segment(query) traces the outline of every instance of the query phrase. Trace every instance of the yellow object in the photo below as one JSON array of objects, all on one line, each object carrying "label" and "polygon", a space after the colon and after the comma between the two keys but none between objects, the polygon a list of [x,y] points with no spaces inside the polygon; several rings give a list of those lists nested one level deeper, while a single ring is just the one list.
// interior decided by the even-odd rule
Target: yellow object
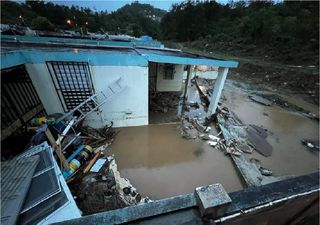
[{"label": "yellow object", "polygon": [[31,125],[34,126],[38,126],[46,123],[46,117],[36,117],[38,118],[33,118],[31,121]]}]

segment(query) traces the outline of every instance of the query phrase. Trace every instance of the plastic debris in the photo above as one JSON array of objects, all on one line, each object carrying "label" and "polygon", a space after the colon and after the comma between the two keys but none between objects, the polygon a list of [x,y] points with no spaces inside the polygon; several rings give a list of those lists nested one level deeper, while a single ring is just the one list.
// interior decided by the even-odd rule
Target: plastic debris
[{"label": "plastic debris", "polygon": [[95,164],[94,164],[90,170],[90,172],[99,172],[99,171],[105,163],[106,161],[106,159],[98,159]]}]

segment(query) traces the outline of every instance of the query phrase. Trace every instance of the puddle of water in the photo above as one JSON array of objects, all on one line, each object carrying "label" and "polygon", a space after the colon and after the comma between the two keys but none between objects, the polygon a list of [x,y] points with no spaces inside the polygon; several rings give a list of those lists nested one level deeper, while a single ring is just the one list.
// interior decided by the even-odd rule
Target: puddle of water
[{"label": "puddle of water", "polygon": [[121,128],[120,131],[110,149],[111,153],[115,154],[120,172],[122,176],[128,178],[142,196],[148,196],[152,199],[159,199],[181,194],[189,193],[193,192],[196,187],[216,183],[221,183],[228,192],[242,189],[243,187],[230,158],[225,156],[221,151],[212,148],[202,141],[185,140],[180,135],[176,125],[149,125],[149,126]]},{"label": "puddle of water", "polygon": [[[262,162],[262,166],[272,169],[275,175],[301,175],[317,171],[319,168],[319,154],[315,152],[312,152],[301,144],[301,140],[304,139],[319,140],[319,124],[317,121],[311,120],[296,113],[285,110],[277,106],[265,106],[254,102],[248,98],[248,92],[241,88],[235,86],[232,82],[228,81],[223,92],[227,100],[222,103],[227,106],[231,111],[235,112],[240,119],[246,124],[254,124],[260,126],[262,126],[270,131],[268,138],[269,143],[273,146],[273,151],[271,157],[265,157],[255,152],[251,155],[249,154],[245,155],[249,158],[253,157],[258,159]],[[300,107],[306,106],[314,111],[317,106],[311,105],[300,100],[294,102],[298,102]],[[288,99],[293,99],[288,97]]]}]

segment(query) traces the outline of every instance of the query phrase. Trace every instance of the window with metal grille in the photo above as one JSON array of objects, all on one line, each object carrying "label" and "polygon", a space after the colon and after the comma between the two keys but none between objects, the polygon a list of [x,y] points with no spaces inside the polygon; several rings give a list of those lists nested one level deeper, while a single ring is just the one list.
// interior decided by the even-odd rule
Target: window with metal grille
[{"label": "window with metal grille", "polygon": [[[73,109],[94,94],[94,90],[88,63],[82,62],[65,62],[51,61],[46,63],[49,70],[51,77],[57,92],[60,100],[65,112],[67,112]],[[84,106],[81,110],[84,111],[90,111],[89,107]]]},{"label": "window with metal grille", "polygon": [[165,64],[164,67],[164,72],[163,79],[168,80],[173,80],[174,78],[174,65],[172,64]]}]

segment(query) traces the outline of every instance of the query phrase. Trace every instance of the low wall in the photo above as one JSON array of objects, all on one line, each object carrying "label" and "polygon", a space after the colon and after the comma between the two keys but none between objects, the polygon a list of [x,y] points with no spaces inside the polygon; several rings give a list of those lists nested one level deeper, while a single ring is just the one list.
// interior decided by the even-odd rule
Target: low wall
[{"label": "low wall", "polygon": [[240,191],[228,193],[232,201],[223,215],[217,218],[213,214],[205,217],[201,217],[200,213],[193,194],[182,195],[149,203],[96,214],[72,220],[56,223],[62,225],[67,224],[71,225],[90,224],[120,224],[124,223],[137,224],[214,224],[235,224],[239,225],[254,224],[270,224],[274,225],[291,224],[297,224],[302,220],[318,214],[319,202],[319,172],[289,179],[257,187],[248,188]]}]

